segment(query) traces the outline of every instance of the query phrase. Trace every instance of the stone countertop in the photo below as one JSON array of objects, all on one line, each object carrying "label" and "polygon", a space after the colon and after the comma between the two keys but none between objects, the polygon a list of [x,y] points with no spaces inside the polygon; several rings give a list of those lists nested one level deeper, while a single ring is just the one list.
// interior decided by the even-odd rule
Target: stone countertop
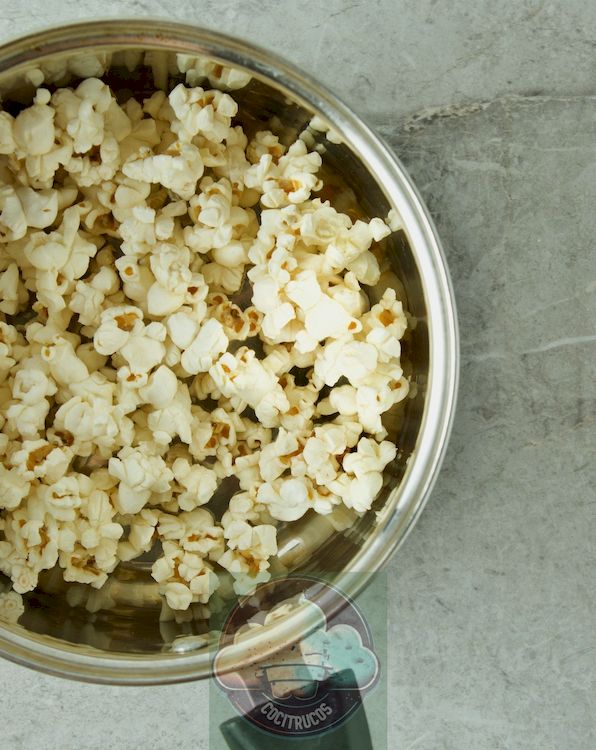
[{"label": "stone countertop", "polygon": [[[282,54],[320,79],[381,131],[406,164],[435,217],[450,265],[459,308],[462,355],[459,407],[444,469],[419,523],[390,565],[390,689],[389,736],[391,748],[425,750],[591,750],[595,745],[596,609],[594,603],[596,308],[596,8],[577,0],[458,1],[444,4],[431,0],[292,2],[181,1],[171,6],[155,0],[103,0],[102,15],[163,15],[236,34]],[[148,688],[119,688],[69,683],[1,662],[0,679],[4,686],[0,744],[7,748],[111,750],[138,748],[196,750],[207,746],[207,716],[199,710],[209,691],[204,683]],[[89,0],[24,1],[0,4],[0,41],[49,24],[97,16],[99,5]]]}]

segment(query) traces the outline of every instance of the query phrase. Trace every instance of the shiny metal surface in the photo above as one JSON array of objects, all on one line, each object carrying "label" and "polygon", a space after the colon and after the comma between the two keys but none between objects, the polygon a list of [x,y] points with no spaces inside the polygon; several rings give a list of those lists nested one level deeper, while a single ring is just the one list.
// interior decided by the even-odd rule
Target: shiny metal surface
[{"label": "shiny metal surface", "polygon": [[[445,261],[431,219],[418,194],[397,159],[369,128],[350,110],[315,81],[268,52],[221,35],[188,26],[139,19],[93,22],[41,32],[0,47],[0,90],[7,108],[29,103],[34,89],[31,70],[40,68],[59,86],[80,76],[96,74],[97,65],[111,63],[105,79],[124,96],[141,96],[184,79],[176,70],[175,53],[200,56],[250,72],[254,78],[248,86],[232,93],[241,106],[239,120],[248,132],[268,127],[290,142],[306,127],[315,113],[333,125],[343,144],[330,143],[320,132],[315,139],[323,145],[324,180],[332,187],[338,208],[367,216],[385,216],[391,207],[398,209],[406,230],[390,237],[379,249],[387,269],[381,281],[398,286],[414,322],[404,342],[404,356],[416,395],[389,417],[388,428],[399,449],[395,462],[388,467],[384,489],[371,511],[361,518],[307,517],[280,530],[280,553],[275,570],[319,573],[353,597],[397,548],[414,524],[432,488],[446,446],[455,405],[458,365],[458,342],[454,302]],[[38,591],[27,596],[27,610],[16,627],[0,623],[0,653],[11,659],[42,670],[83,680],[134,684],[172,682],[209,676],[218,619],[159,623],[160,603],[147,561],[122,565],[102,592],[91,595],[83,588],[64,584],[55,572],[48,573]],[[261,644],[261,654],[277,650],[310,626],[298,610]],[[328,594],[319,603],[328,611],[336,605]]]}]

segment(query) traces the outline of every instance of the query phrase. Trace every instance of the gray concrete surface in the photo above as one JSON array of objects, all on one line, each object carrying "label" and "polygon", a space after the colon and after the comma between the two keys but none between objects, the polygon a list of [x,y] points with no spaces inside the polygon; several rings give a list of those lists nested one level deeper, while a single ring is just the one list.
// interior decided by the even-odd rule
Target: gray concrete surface
[{"label": "gray concrete surface", "polygon": [[[563,2],[398,0],[339,2],[180,2],[171,6],[148,0],[107,0],[100,5],[104,15],[165,15],[238,34],[277,51],[317,76],[378,127],[410,169],[430,207],[445,244],[459,305],[463,357],[459,409],[444,470],[421,520],[391,565],[390,745],[397,750],[592,750],[595,746],[596,611],[594,603],[596,308],[596,49],[596,8],[577,0]],[[1,662],[2,702],[0,745],[7,748],[180,749],[207,747],[206,685],[127,689],[71,684]],[[96,16],[100,6],[87,0],[0,2],[0,38],[7,38],[45,24]],[[436,106],[450,108],[421,118]]]}]

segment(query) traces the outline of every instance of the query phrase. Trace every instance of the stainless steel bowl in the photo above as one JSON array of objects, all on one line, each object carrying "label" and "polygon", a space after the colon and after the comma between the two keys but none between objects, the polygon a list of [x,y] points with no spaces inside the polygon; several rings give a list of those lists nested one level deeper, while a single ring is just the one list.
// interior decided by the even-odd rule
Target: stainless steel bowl
[{"label": "stainless steel bowl", "polygon": [[[248,129],[270,127],[292,141],[316,114],[332,126],[341,143],[330,142],[321,131],[312,135],[324,149],[324,174],[347,209],[363,215],[385,217],[391,207],[400,213],[405,229],[388,239],[381,249],[387,269],[383,282],[398,285],[414,323],[402,347],[415,394],[390,417],[390,431],[399,448],[397,459],[387,470],[384,488],[371,511],[360,518],[348,518],[344,529],[320,516],[307,517],[281,530],[278,569],[320,573],[350,596],[355,596],[371,575],[385,564],[413,526],[433,486],[447,442],[455,406],[458,368],[457,324],[452,291],[443,253],[428,211],[399,161],[362,120],[316,81],[269,52],[213,32],[160,20],[132,20],[91,22],[44,31],[0,47],[0,90],[6,108],[27,105],[42,77],[47,84],[65,85],[79,77],[103,74],[112,87],[126,95],[146,95],[184,79],[177,71],[176,54],[196,56],[215,65],[216,77],[224,65],[250,73],[253,81],[233,94],[240,104],[242,124]],[[160,603],[147,561],[119,566],[106,593],[90,599],[82,588],[62,583],[59,573],[45,576],[38,591],[26,596],[26,608],[17,625],[0,623],[0,653],[12,660],[48,672],[89,681],[136,684],[172,682],[207,677],[211,672],[213,642],[212,625],[204,621],[159,623]],[[269,633],[261,651],[281,648],[309,625],[299,613]],[[333,597],[322,597],[322,606],[328,610],[334,607]]]}]

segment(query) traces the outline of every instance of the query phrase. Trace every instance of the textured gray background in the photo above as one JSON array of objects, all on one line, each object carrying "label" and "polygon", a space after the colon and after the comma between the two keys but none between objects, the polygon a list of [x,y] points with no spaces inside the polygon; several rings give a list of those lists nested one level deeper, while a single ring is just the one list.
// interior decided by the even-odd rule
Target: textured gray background
[{"label": "textured gray background", "polygon": [[[412,172],[436,219],[449,260],[459,305],[463,357],[459,409],[444,470],[422,519],[390,567],[391,690],[390,741],[395,750],[594,750],[596,612],[593,599],[595,490],[596,274],[596,6],[580,1],[407,0],[302,2],[156,1],[25,0],[0,3],[0,39],[51,23],[104,15],[165,15],[234,33],[277,51],[320,78],[384,134]],[[7,748],[114,750],[123,748],[194,749],[206,747],[205,685],[125,689],[72,684],[1,663],[2,713],[0,745]]]}]

